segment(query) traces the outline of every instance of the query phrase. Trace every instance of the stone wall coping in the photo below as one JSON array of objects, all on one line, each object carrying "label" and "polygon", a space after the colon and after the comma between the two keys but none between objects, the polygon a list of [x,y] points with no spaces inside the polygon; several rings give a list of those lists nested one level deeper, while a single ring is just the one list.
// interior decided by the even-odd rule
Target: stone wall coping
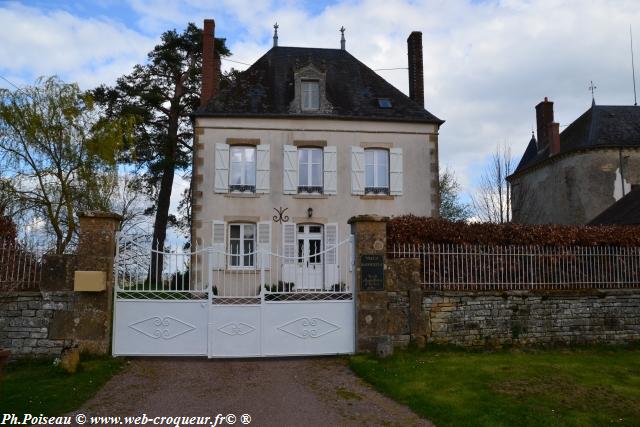
[{"label": "stone wall coping", "polygon": [[352,217],[348,220],[348,224],[351,224],[361,222],[387,222],[389,221],[389,217],[385,216],[366,214],[362,215],[357,215]]},{"label": "stone wall coping", "polygon": [[79,213],[79,217],[81,218],[85,217],[86,218],[98,218],[111,219],[119,221],[120,221],[124,220],[122,216],[118,214],[110,212],[94,211],[87,211]]}]

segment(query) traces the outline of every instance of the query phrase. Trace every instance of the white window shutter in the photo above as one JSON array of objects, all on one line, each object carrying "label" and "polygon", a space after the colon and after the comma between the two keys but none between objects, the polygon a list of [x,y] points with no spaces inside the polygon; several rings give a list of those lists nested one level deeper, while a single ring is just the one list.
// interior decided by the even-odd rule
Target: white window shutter
[{"label": "white window shutter", "polygon": [[351,182],[352,194],[357,195],[364,195],[365,172],[364,151],[363,147],[351,146]]},{"label": "white window shutter", "polygon": [[212,248],[213,252],[212,257],[213,262],[212,269],[215,270],[223,270],[225,267],[225,244],[226,240],[225,237],[226,225],[224,221],[217,221],[213,220],[212,223],[213,230],[212,231]]},{"label": "white window shutter", "polygon": [[333,195],[337,193],[337,146],[326,146],[323,151],[324,159],[324,183],[323,190],[324,194]]},{"label": "white window shutter", "polygon": [[229,145],[220,143],[215,143],[215,193],[228,193],[229,181]]},{"label": "white window shutter", "polygon": [[298,160],[297,147],[292,145],[284,145],[283,178],[283,190],[284,194],[297,194],[298,180]]},{"label": "white window shutter", "polygon": [[296,256],[297,258],[296,224],[290,223],[286,223],[282,225],[283,248],[282,253],[283,256],[281,269],[282,273],[282,280],[285,282],[295,282],[296,278],[296,274],[298,266]]},{"label": "white window shutter", "polygon": [[261,144],[257,146],[256,178],[256,193],[269,193],[270,189],[270,146]]},{"label": "white window shutter", "polygon": [[344,246],[343,248],[336,248],[338,241],[338,223],[329,223],[324,226],[325,242],[325,258],[324,262],[325,272],[325,288],[330,290],[332,286],[340,283],[339,268],[338,270],[339,262],[339,253],[340,249],[347,250],[348,246]]},{"label": "white window shutter", "polygon": [[257,225],[257,264],[258,268],[262,268],[264,260],[264,269],[270,269],[271,253],[271,221],[266,221],[264,222],[259,222]]},{"label": "white window shutter", "polygon": [[390,195],[402,195],[403,191],[403,154],[401,148],[390,148]]}]

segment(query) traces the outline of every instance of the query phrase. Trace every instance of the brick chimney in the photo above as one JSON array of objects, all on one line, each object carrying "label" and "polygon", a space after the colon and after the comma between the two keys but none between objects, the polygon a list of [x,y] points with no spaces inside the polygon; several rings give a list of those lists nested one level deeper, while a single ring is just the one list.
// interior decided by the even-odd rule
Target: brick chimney
[{"label": "brick chimney", "polygon": [[218,87],[220,72],[220,59],[219,55],[215,50],[215,21],[212,19],[205,19],[204,24],[202,44],[203,49],[202,56],[202,82],[200,102],[200,106],[206,105],[210,99],[214,97],[217,91]]},{"label": "brick chimney", "polygon": [[549,152],[550,156],[557,155],[560,151],[560,142],[559,127],[559,123],[553,122],[547,126],[547,136],[549,143]]},{"label": "brick chimney", "polygon": [[415,102],[422,107],[424,107],[424,87],[423,64],[422,33],[414,30],[407,39],[408,55],[409,90],[409,97]]},{"label": "brick chimney", "polygon": [[549,101],[546,96],[543,101],[536,106],[537,136],[537,147],[539,152],[543,150],[548,146],[550,156],[557,155],[560,151],[560,145],[559,124],[554,121],[554,117],[553,102]]}]

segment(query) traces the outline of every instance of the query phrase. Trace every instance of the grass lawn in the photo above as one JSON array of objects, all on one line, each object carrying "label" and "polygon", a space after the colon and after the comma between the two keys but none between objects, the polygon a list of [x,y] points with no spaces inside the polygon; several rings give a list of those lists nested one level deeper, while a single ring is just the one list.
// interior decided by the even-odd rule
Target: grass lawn
[{"label": "grass lawn", "polygon": [[5,367],[0,385],[0,412],[43,414],[47,416],[57,416],[75,409],[95,394],[104,383],[123,368],[126,362],[122,358],[100,357],[92,357],[83,355],[77,373],[71,375],[54,366],[51,359],[39,359],[21,360],[11,363]]},{"label": "grass lawn", "polygon": [[396,353],[389,358],[381,360],[369,355],[357,355],[350,358],[350,366],[360,376],[384,393],[398,401],[407,405],[418,414],[432,421],[438,426],[591,426],[615,425],[640,426],[640,347],[629,348],[593,347],[588,348],[484,352],[474,352],[434,347],[428,350],[413,349]]}]

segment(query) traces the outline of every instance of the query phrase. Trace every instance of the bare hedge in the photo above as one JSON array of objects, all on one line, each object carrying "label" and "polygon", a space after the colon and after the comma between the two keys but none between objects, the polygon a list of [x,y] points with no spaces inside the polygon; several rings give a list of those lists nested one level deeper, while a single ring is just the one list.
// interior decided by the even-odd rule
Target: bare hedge
[{"label": "bare hedge", "polygon": [[388,247],[399,244],[451,243],[460,244],[505,245],[577,246],[640,246],[640,226],[585,226],[502,224],[452,222],[446,220],[409,215],[392,218],[387,225]]}]

